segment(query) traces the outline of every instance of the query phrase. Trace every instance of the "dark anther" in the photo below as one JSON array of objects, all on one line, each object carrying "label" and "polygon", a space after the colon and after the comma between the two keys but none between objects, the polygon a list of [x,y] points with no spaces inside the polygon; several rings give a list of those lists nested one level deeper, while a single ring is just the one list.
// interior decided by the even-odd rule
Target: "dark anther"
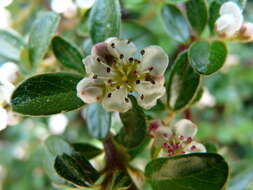
[{"label": "dark anther", "polygon": [[107,71],[109,74],[111,70],[108,66],[106,71]]},{"label": "dark anther", "polygon": [[153,80],[150,82],[153,84],[155,84],[155,81]]},{"label": "dark anther", "polygon": [[145,54],[145,50],[141,50],[140,54],[141,52],[141,55],[143,55]]},{"label": "dark anther", "polygon": [[123,59],[124,57],[124,55],[122,54],[120,54],[120,59]]},{"label": "dark anther", "polygon": [[115,87],[118,89],[120,89],[120,86]]},{"label": "dark anther", "polygon": [[115,44],[113,42],[111,45],[112,48],[115,48]]},{"label": "dark anther", "polygon": [[155,68],[151,67],[150,66],[149,71],[151,71]]},{"label": "dark anther", "polygon": [[142,94],[140,98],[141,98],[142,101],[144,99],[144,95]]},{"label": "dark anther", "polygon": [[110,79],[109,78],[108,83],[112,83],[112,80]]},{"label": "dark anther", "polygon": [[142,62],[138,60],[137,59],[137,64],[140,64]]},{"label": "dark anther", "polygon": [[129,41],[128,39],[127,44],[131,43],[130,39]]},{"label": "dark anther", "polygon": [[126,97],[125,100],[128,104],[129,100],[128,97],[127,99]]},{"label": "dark anther", "polygon": [[100,58],[97,58],[97,61],[100,62],[101,62]]},{"label": "dark anther", "polygon": [[109,99],[112,95],[112,93],[109,93],[107,96]]},{"label": "dark anther", "polygon": [[137,79],[136,84],[140,84],[140,80],[138,80]]},{"label": "dark anther", "polygon": [[129,58],[129,62],[133,62],[134,59],[131,57]]},{"label": "dark anther", "polygon": [[97,75],[95,75],[94,74],[93,79],[97,79]]}]

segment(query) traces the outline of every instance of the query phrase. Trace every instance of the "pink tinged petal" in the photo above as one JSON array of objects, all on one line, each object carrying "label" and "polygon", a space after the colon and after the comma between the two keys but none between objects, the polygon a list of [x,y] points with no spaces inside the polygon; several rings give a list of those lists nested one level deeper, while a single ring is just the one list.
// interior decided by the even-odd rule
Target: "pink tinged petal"
[{"label": "pink tinged petal", "polygon": [[185,146],[183,150],[183,151],[187,153],[194,152],[206,152],[206,149],[204,145],[195,141],[192,141],[192,142]]},{"label": "pink tinged petal", "polygon": [[128,96],[128,91],[124,88],[119,88],[121,89],[116,89],[113,91],[108,93],[105,97],[102,102],[102,104],[105,109],[106,110],[110,112],[125,112],[132,108],[132,104],[130,100],[127,96]]},{"label": "pink tinged petal", "polygon": [[182,136],[188,141],[191,141],[194,136],[196,135],[197,131],[197,126],[189,120],[185,119],[183,119],[179,121],[175,124],[174,128],[175,132],[179,138]]},{"label": "pink tinged petal", "polygon": [[6,110],[0,107],[0,131],[6,128],[7,126],[8,119],[8,115]]},{"label": "pink tinged petal", "polygon": [[103,93],[103,81],[98,79],[87,78],[83,78],[78,84],[77,87],[77,96],[86,103],[91,104],[96,102],[102,99]]},{"label": "pink tinged petal", "polygon": [[133,57],[136,53],[137,49],[133,42],[132,42],[128,40],[115,38],[111,38],[106,41],[107,45],[109,51],[113,56],[123,60],[125,63],[130,61],[128,60]]},{"label": "pink tinged petal", "polygon": [[142,56],[141,61],[141,63],[139,64],[137,69],[140,73],[145,71],[150,71],[150,75],[154,76],[158,76],[163,75],[168,65],[169,61],[168,55],[165,52],[161,47],[157,46],[149,46],[141,51]]},{"label": "pink tinged petal", "polygon": [[171,129],[167,127],[161,126],[154,132],[154,141],[153,145],[156,147],[163,147],[166,143],[167,145],[165,146],[170,146],[167,144],[170,139],[173,135],[173,133]]},{"label": "pink tinged petal", "polygon": [[104,77],[106,78],[111,77],[113,76],[113,72],[110,66],[105,64],[100,57],[91,56],[87,56],[83,61],[85,66],[86,72],[89,74],[93,74],[99,77]]},{"label": "pink tinged petal", "polygon": [[242,14],[242,11],[239,6],[235,3],[231,1],[225,3],[221,6],[220,11],[220,15],[229,14],[233,14],[234,17],[237,17]]},{"label": "pink tinged petal", "polygon": [[147,81],[140,81],[140,83],[135,86],[135,90],[137,91],[139,95],[137,99],[138,104],[145,109],[149,109],[156,105],[157,100],[163,96],[166,90],[165,90],[164,86],[163,86],[159,84],[152,84],[151,82]]}]

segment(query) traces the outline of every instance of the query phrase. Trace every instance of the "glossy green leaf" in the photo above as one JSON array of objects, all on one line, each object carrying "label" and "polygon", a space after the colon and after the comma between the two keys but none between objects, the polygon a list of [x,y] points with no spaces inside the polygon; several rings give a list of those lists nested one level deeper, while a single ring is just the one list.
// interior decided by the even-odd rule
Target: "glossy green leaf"
[{"label": "glossy green leaf", "polygon": [[107,136],[109,132],[111,125],[111,113],[104,110],[104,109],[100,103],[95,103],[97,104],[91,104],[87,106],[86,116],[87,120],[87,125],[89,133],[92,136],[99,139],[105,139]]},{"label": "glossy green leaf", "polygon": [[219,41],[214,41],[210,42],[206,41],[198,41],[194,43],[193,43],[189,51],[189,59],[190,63],[195,70],[201,74],[205,75],[209,75],[217,71],[224,65],[227,55],[227,50],[226,46],[223,42]]},{"label": "glossy green leaf", "polygon": [[56,171],[60,176],[69,181],[79,186],[88,186],[94,184],[99,177],[98,173],[89,162],[85,157],[78,153],[73,153],[70,155],[68,155],[64,153],[65,154],[59,155],[56,158],[54,167]]},{"label": "glossy green leaf", "polygon": [[72,144],[72,146],[76,152],[78,152],[87,159],[91,159],[97,156],[102,153],[102,150],[92,145],[85,143],[76,143]]},{"label": "glossy green leaf", "polygon": [[55,158],[56,160],[57,155],[61,155],[65,153],[67,154],[71,154],[73,150],[71,146],[64,140],[61,137],[57,136],[51,136],[46,139],[44,146],[43,162],[43,166],[47,174],[53,182],[57,184],[68,185],[73,187],[73,185],[65,180],[58,176],[54,168]]},{"label": "glossy green leaf", "polygon": [[0,60],[3,61],[14,61],[18,62],[20,60],[20,56],[21,48],[26,45],[25,44],[24,42],[18,35],[8,31],[4,30],[0,30]]},{"label": "glossy green leaf", "polygon": [[118,142],[128,148],[133,148],[137,146],[142,143],[146,136],[146,122],[144,113],[142,109],[137,103],[136,99],[135,98],[131,96],[130,98],[132,102],[132,109],[128,111],[125,113],[121,113],[120,116],[123,123],[123,127],[122,128],[116,137],[117,142]]},{"label": "glossy green leaf", "polygon": [[30,60],[33,66],[37,65],[43,58],[48,50],[49,46],[58,26],[60,20],[60,16],[57,14],[53,12],[46,12],[34,22],[33,26],[30,33],[29,41],[28,45],[29,49],[29,54]]},{"label": "glossy green leaf", "polygon": [[174,5],[168,4],[169,5],[164,5],[162,9],[162,17],[165,28],[168,35],[173,39],[177,41],[182,43],[186,42],[189,38],[190,36],[188,24],[186,20],[180,10]]},{"label": "glossy green leaf", "polygon": [[227,164],[221,156],[217,154],[211,153],[193,153],[193,154],[174,156],[176,157],[169,157],[159,158],[150,162],[147,166],[145,170],[145,174],[148,180],[151,184],[154,190],[163,190],[169,187],[170,189],[181,190],[219,190],[225,186],[229,173]]},{"label": "glossy green leaf", "polygon": [[58,59],[60,63],[66,67],[77,71],[83,74],[85,73],[84,64],[83,66],[82,60],[82,56],[78,49],[72,44],[64,39],[58,36],[57,36],[53,38],[52,43],[53,51],[57,59]]},{"label": "glossy green leaf", "polygon": [[200,75],[194,71],[190,64],[189,63],[188,59],[187,52],[182,52],[178,57],[172,67],[166,87],[167,91],[167,98],[168,104],[171,109],[175,111],[185,108],[187,105],[191,103],[195,96],[198,90],[200,82]]},{"label": "glossy green leaf", "polygon": [[120,28],[121,16],[119,0],[97,0],[92,9],[89,16],[88,26],[93,43],[96,43],[101,42],[105,40],[110,37],[118,37],[120,33]]},{"label": "glossy green leaf", "polygon": [[207,4],[206,0],[190,0],[186,2],[186,6],[187,14],[188,19],[193,29],[199,34],[201,34],[203,31],[207,23],[208,19],[208,11]]},{"label": "glossy green leaf", "polygon": [[76,86],[78,82],[82,79],[82,76],[74,74],[68,73],[49,73],[47,74],[42,74],[34,76],[26,80],[19,85],[14,92],[12,96],[11,101],[13,111],[26,115],[38,116],[49,115],[69,111],[79,108],[85,104],[76,96]]},{"label": "glossy green leaf", "polygon": [[209,23],[208,21],[210,32],[213,33],[214,33],[215,27],[215,23],[218,18],[219,18],[220,14],[219,13],[221,5],[223,4],[217,1],[213,1],[210,5],[209,10]]},{"label": "glossy green leaf", "polygon": [[192,105],[198,102],[201,98],[204,92],[204,88],[203,87],[199,87],[197,92],[196,93],[195,97],[194,98],[191,102]]}]

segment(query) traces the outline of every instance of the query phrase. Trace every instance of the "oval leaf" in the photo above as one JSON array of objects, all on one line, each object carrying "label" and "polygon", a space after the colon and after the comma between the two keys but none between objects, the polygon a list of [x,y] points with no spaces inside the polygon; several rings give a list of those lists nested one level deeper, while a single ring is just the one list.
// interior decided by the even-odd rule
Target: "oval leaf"
[{"label": "oval leaf", "polygon": [[47,12],[44,14],[35,21],[33,25],[31,30],[28,44],[29,50],[29,57],[32,64],[34,66],[40,62],[42,60],[48,49],[52,38],[55,33],[60,20],[60,16],[58,14],[51,12]]},{"label": "oval leaf", "polygon": [[219,41],[207,42],[209,41],[199,41],[194,43],[193,43],[189,51],[189,60],[194,69],[201,74],[205,75],[209,75],[217,71],[224,65],[227,55],[227,50],[226,46],[223,42]]},{"label": "oval leaf", "polygon": [[0,30],[0,60],[3,61],[14,61],[18,62],[20,58],[20,56],[21,48],[26,45],[25,44],[23,40],[17,35],[11,32],[3,30]]},{"label": "oval leaf", "polygon": [[102,153],[102,150],[92,145],[84,143],[76,143],[72,144],[72,146],[76,152],[78,152],[87,159],[91,159],[97,156]]},{"label": "oval leaf", "polygon": [[220,8],[222,4],[223,3],[221,3],[217,1],[213,1],[210,5],[209,12],[209,20],[208,22],[210,31],[213,35],[215,28],[215,23],[218,18],[219,18],[220,14],[219,15]]},{"label": "oval leaf", "polygon": [[53,51],[57,59],[58,59],[60,63],[66,67],[77,71],[83,74],[85,73],[84,64],[83,66],[82,60],[82,56],[78,49],[73,45],[69,42],[62,38],[58,36],[57,36],[53,38],[52,43]]},{"label": "oval leaf", "polygon": [[190,35],[189,30],[189,28],[186,20],[179,9],[174,5],[169,5],[171,4],[163,6],[162,11],[162,17],[165,28],[168,35],[173,39],[177,41],[182,43],[187,41],[188,40]]},{"label": "oval leaf", "polygon": [[93,43],[96,43],[101,42],[105,40],[110,37],[118,37],[120,32],[120,22],[121,20],[120,5],[118,0],[96,0],[96,2],[92,9],[90,13],[88,24],[89,29],[90,33]]},{"label": "oval leaf", "polygon": [[76,96],[76,86],[78,82],[82,79],[82,76],[74,74],[66,73],[48,73],[34,76],[26,80],[17,87],[13,94],[11,99],[12,109],[16,112],[26,115],[39,116],[44,115],[49,115],[73,110],[79,108],[85,104]]},{"label": "oval leaf", "polygon": [[221,156],[217,154],[211,153],[194,153],[192,154],[175,156],[170,158],[166,157],[157,159],[150,162],[147,166],[145,170],[145,174],[152,186],[154,190],[163,190],[167,188],[179,190],[204,190],[217,190],[221,189],[225,186],[229,173],[227,164]]},{"label": "oval leaf", "polygon": [[109,132],[111,124],[111,113],[104,110],[104,109],[100,103],[96,103],[98,104],[91,104],[87,106],[86,119],[87,117],[87,125],[89,133],[92,136],[99,139],[105,139],[107,136]]},{"label": "oval leaf", "polygon": [[65,154],[59,155],[57,156],[55,162],[54,167],[56,171],[60,176],[69,181],[79,186],[88,186],[95,183],[99,176],[98,172],[97,172],[85,157],[78,153],[73,153],[70,155],[68,155],[64,153]]},{"label": "oval leaf", "polygon": [[200,82],[200,75],[193,70],[193,69],[189,63],[188,59],[187,52],[184,52],[179,55],[171,69],[168,82],[166,86],[167,92],[167,96],[168,104],[171,109],[175,111],[182,109],[191,103],[191,102],[194,98],[198,90],[198,89]]},{"label": "oval leaf", "polygon": [[206,0],[191,0],[186,3],[187,16],[190,23],[193,29],[199,34],[201,34],[203,31],[207,23],[208,19],[208,11],[207,4]]},{"label": "oval leaf", "polygon": [[137,102],[134,97],[131,96],[130,98],[132,102],[132,109],[125,113],[121,113],[120,116],[124,126],[122,128],[119,133],[116,137],[117,142],[118,142],[128,148],[133,148],[137,146],[142,143],[146,136],[146,122],[144,113],[141,107],[139,106],[138,106]]}]

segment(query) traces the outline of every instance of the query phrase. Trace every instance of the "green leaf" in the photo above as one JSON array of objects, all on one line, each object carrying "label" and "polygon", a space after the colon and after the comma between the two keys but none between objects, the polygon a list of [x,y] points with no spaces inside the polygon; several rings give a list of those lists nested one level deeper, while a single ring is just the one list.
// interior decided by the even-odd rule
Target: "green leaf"
[{"label": "green leaf", "polygon": [[208,11],[207,4],[206,0],[191,0],[187,2],[186,1],[186,5],[187,15],[188,19],[193,29],[199,34],[201,34],[203,31],[207,23],[208,19]]},{"label": "green leaf", "polygon": [[1,61],[13,61],[17,62],[20,60],[20,56],[21,48],[26,45],[25,44],[23,40],[17,35],[12,32],[7,31],[3,30],[0,30],[0,56]]},{"label": "green leaf", "polygon": [[219,15],[220,8],[222,4],[223,3],[221,3],[217,1],[213,1],[210,5],[209,12],[209,28],[211,33],[213,34],[215,29],[215,23],[218,18],[219,18],[220,14]]},{"label": "green leaf", "polygon": [[97,0],[91,11],[89,16],[88,25],[90,33],[93,43],[96,43],[101,42],[105,40],[110,37],[118,37],[120,33],[120,28],[121,16],[119,0]]},{"label": "green leaf", "polygon": [[169,157],[159,158],[150,162],[147,166],[145,170],[145,174],[152,186],[154,190],[163,190],[169,187],[170,189],[181,190],[219,190],[225,186],[229,173],[227,164],[221,156],[217,154],[211,153],[193,153],[193,154],[174,156],[176,157]]},{"label": "green leaf", "polygon": [[194,71],[190,64],[189,63],[187,53],[186,51],[179,55],[172,67],[166,87],[167,91],[167,98],[168,104],[171,109],[175,111],[177,111],[184,108],[189,104],[191,103],[197,93],[199,87],[200,81],[200,75]]},{"label": "green leaf", "polygon": [[165,2],[172,3],[183,3],[189,1],[187,0],[165,0]]},{"label": "green leaf", "polygon": [[57,175],[57,174],[54,168],[55,158],[56,160],[57,155],[61,155],[65,153],[67,154],[71,154],[73,150],[71,146],[59,136],[51,136],[46,139],[44,146],[43,165],[44,168],[47,174],[54,183],[59,184],[73,186],[71,183],[69,183]]},{"label": "green leaf", "polygon": [[53,38],[52,43],[53,51],[57,59],[58,59],[60,63],[66,67],[77,71],[83,74],[85,73],[84,64],[83,66],[82,60],[82,56],[78,49],[72,44],[64,39],[58,36],[57,36]]},{"label": "green leaf", "polygon": [[157,44],[157,39],[155,35],[148,29],[136,23],[129,21],[122,23],[121,32],[121,33],[120,37],[124,39],[128,39],[134,42],[138,49],[142,49],[150,45],[151,45]]},{"label": "green leaf", "polygon": [[223,42],[219,41],[214,41],[210,42],[206,41],[198,41],[194,43],[193,43],[189,50],[189,60],[194,69],[201,74],[205,75],[209,75],[217,71],[224,65],[227,55],[227,50],[226,46]]},{"label": "green leaf", "polygon": [[196,93],[195,97],[194,98],[191,102],[191,106],[192,105],[198,102],[201,98],[204,92],[204,88],[203,87],[199,87],[197,92]]},{"label": "green leaf", "polygon": [[190,36],[188,24],[186,20],[179,9],[174,5],[168,4],[169,5],[164,5],[162,9],[162,17],[165,28],[168,35],[173,39],[177,41],[182,43],[186,42],[189,38]]},{"label": "green leaf", "polygon": [[104,110],[104,109],[100,103],[95,103],[97,104],[91,104],[87,106],[86,119],[87,117],[87,125],[89,133],[92,136],[99,139],[105,139],[107,136],[110,130],[111,124],[111,113]]},{"label": "green leaf", "polygon": [[92,145],[85,143],[76,143],[72,144],[72,146],[76,152],[78,152],[87,159],[88,159],[88,160],[93,158],[97,156],[102,153],[102,150]]},{"label": "green leaf", "polygon": [[137,146],[142,143],[146,136],[146,122],[144,113],[142,109],[137,103],[136,99],[134,97],[130,96],[130,98],[132,102],[132,109],[128,111],[125,113],[121,113],[120,116],[123,123],[123,127],[122,128],[116,137],[117,142],[118,142],[128,148],[133,148]]},{"label": "green leaf", "polygon": [[14,92],[12,96],[11,101],[13,111],[26,115],[36,116],[49,115],[74,110],[79,108],[85,104],[77,97],[76,86],[78,82],[82,79],[82,76],[74,74],[68,73],[49,73],[47,74],[42,74],[34,76],[26,80],[19,85]]},{"label": "green leaf", "polygon": [[64,153],[65,154],[59,155],[57,156],[55,162],[55,166],[54,164],[55,169],[58,174],[59,175],[65,179],[79,186],[88,186],[94,184],[99,177],[98,173],[89,162],[85,157],[78,153],[73,153],[70,155],[68,155]]},{"label": "green leaf", "polygon": [[51,12],[46,12],[34,22],[34,23],[31,30],[28,44],[29,50],[29,54],[30,60],[33,66],[37,65],[43,58],[45,55],[47,51],[58,26],[60,20],[60,16],[58,14]]}]

